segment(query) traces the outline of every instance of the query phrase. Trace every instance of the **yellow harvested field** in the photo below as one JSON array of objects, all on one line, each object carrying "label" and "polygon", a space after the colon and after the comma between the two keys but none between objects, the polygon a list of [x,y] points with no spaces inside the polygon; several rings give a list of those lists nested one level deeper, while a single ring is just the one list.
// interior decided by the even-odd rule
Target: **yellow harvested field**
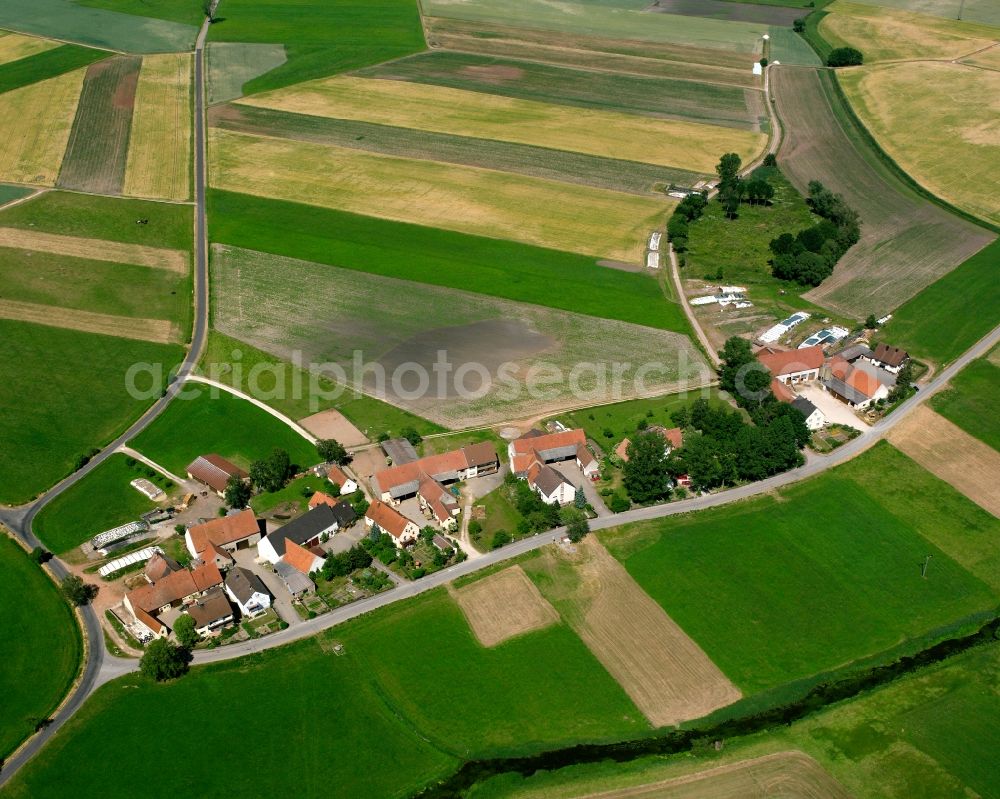
[{"label": "yellow harvested field", "polygon": [[1000,70],[1000,43],[989,48],[962,59],[962,63],[970,64],[989,69]]},{"label": "yellow harvested field", "polygon": [[144,56],[137,86],[123,193],[128,195],[155,199],[186,200],[190,197],[191,157],[191,54],[181,53]]},{"label": "yellow harvested field", "polygon": [[182,275],[188,272],[189,254],[184,251],[79,237],[67,236],[17,228],[0,228],[0,246],[53,253],[60,255],[119,263],[124,263],[172,271]]},{"label": "yellow harvested field", "polygon": [[515,565],[459,589],[451,589],[452,596],[464,613],[472,631],[483,646],[493,647],[513,637],[549,626],[559,621],[558,613],[543,597],[521,568]]},{"label": "yellow harvested field", "polygon": [[905,11],[893,8],[872,6],[840,0],[824,9],[829,13],[820,21],[819,32],[835,46],[850,45],[862,51],[866,64],[889,60],[912,59],[953,59],[962,57],[1000,40],[1000,28]]},{"label": "yellow harvested field", "polygon": [[641,263],[648,231],[664,224],[674,202],[489,170],[387,156],[327,145],[246,135],[210,129],[210,177],[213,187],[334,208],[361,214],[495,238],[507,239],[624,262]]},{"label": "yellow harvested field", "polygon": [[893,429],[888,438],[891,443],[937,477],[943,480],[987,511],[1000,518],[1000,491],[996,490],[1000,482],[1000,453],[924,405],[916,408],[904,422]]},{"label": "yellow harvested field", "polygon": [[594,536],[589,536],[571,550],[549,546],[542,557],[525,564],[532,573],[536,569],[546,572],[539,582],[545,596],[558,607],[563,617],[654,726],[667,726],[702,717],[741,698],[741,693],[686,633],[652,600]]},{"label": "yellow harvested field", "polygon": [[157,343],[174,343],[180,340],[178,326],[166,320],[124,317],[56,307],[48,305],[0,299],[0,319],[16,320],[67,329]]},{"label": "yellow harvested field", "polygon": [[85,72],[81,69],[0,94],[0,181],[52,186],[57,178],[75,115]]},{"label": "yellow harvested field", "polygon": [[18,60],[61,46],[61,42],[13,33],[0,32],[0,64],[7,63]]},{"label": "yellow harvested field", "polygon": [[957,64],[934,62],[911,62],[863,67],[840,74],[841,83],[855,111],[888,154],[921,185],[965,211],[995,223],[1000,223],[1000,105],[1000,72]]},{"label": "yellow harvested field", "polygon": [[659,782],[577,796],[573,799],[743,799],[747,797],[783,799],[850,799],[850,794],[812,758],[800,751],[786,751],[728,764]]},{"label": "yellow harvested field", "polygon": [[721,152],[738,152],[745,162],[760,152],[766,143],[766,134],[689,122],[649,118],[615,112],[578,108],[409,82],[340,76],[309,82],[244,99],[241,103],[311,115],[354,120],[487,139],[534,145],[607,157],[676,167],[699,172],[713,173]]}]

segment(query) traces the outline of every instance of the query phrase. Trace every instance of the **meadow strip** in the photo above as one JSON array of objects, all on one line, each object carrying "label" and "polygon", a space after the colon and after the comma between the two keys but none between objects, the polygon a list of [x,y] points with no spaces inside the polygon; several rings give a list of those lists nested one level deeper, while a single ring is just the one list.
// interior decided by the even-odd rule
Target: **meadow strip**
[{"label": "meadow strip", "polygon": [[663,226],[673,203],[667,199],[644,198],[486,170],[371,154],[333,146],[249,136],[212,129],[210,140],[210,175],[212,184],[220,188],[340,209],[356,213],[497,238],[512,238],[530,244],[637,264],[641,264],[648,232]]},{"label": "meadow strip", "polygon": [[453,597],[465,615],[470,627],[482,645],[486,647],[496,646],[513,637],[546,627],[559,621],[559,614],[541,595],[519,565],[515,565],[458,589],[449,588]]},{"label": "meadow strip", "polygon": [[170,321],[116,316],[4,299],[0,299],[0,318],[5,319],[47,325],[67,329],[156,343],[173,343],[179,340],[179,331],[176,325]]},{"label": "meadow strip", "polygon": [[515,173],[641,195],[653,194],[670,182],[688,187],[705,178],[705,174],[635,162],[599,157],[566,151],[347,120],[318,117],[244,105],[227,104],[213,107],[209,112],[210,125],[229,131],[333,145],[408,158],[423,159]]},{"label": "meadow strip", "polygon": [[644,118],[618,112],[571,108],[435,86],[351,77],[338,77],[295,86],[281,91],[244,99],[242,103],[287,111],[396,126],[580,152],[603,157],[631,160],[712,173],[721,152],[733,151],[748,161],[761,150],[767,138],[763,134],[690,122]]},{"label": "meadow strip", "polygon": [[61,46],[60,42],[8,32],[0,32],[0,65],[19,60]]},{"label": "meadow strip", "polygon": [[59,175],[58,186],[66,188],[104,194],[119,194],[124,181],[135,94],[142,59],[132,56],[119,56],[88,67],[72,130]]},{"label": "meadow strip", "polygon": [[42,81],[72,71],[108,57],[109,52],[72,45],[61,45],[21,59],[0,65],[0,93]]},{"label": "meadow strip", "polygon": [[981,507],[1000,518],[1000,493],[996,490],[1000,482],[1000,453],[925,406],[921,405],[914,410],[907,419],[890,433],[889,441],[933,474],[948,483]]},{"label": "meadow strip", "polygon": [[0,95],[0,179],[14,182],[54,186],[67,145],[84,77],[81,70],[10,91]]},{"label": "meadow strip", "polygon": [[192,60],[190,54],[146,55],[139,74],[123,190],[128,195],[186,201],[190,197],[191,155],[191,70]]},{"label": "meadow strip", "polygon": [[189,255],[185,251],[73,236],[67,236],[21,228],[0,228],[0,246],[53,253],[61,255],[105,261],[132,264],[171,271],[182,275],[188,272]]}]

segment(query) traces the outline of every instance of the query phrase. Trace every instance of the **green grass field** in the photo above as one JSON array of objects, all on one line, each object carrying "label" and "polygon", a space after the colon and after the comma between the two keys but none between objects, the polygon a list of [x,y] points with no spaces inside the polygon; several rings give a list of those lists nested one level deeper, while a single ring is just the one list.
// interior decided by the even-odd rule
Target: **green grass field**
[{"label": "green grass field", "polygon": [[[922,636],[969,615],[996,608],[1000,593],[969,573],[920,532],[934,529],[934,537],[951,546],[963,536],[963,518],[975,517],[994,545],[1000,535],[1000,522],[970,509],[970,502],[883,443],[866,455],[808,482],[737,505],[604,533],[600,537],[639,583],[746,694],[812,676],[896,646],[907,639]],[[896,485],[919,487],[937,497],[937,503],[924,503],[920,520],[885,501]],[[921,566],[928,553],[933,556],[927,579],[921,579]]]},{"label": "green grass field", "polygon": [[208,46],[206,52],[208,71],[207,84],[208,103],[216,103],[234,99],[243,95],[243,87],[247,82],[280,66],[287,61],[284,46],[279,44],[211,42]]},{"label": "green grass field", "polygon": [[[127,522],[138,520],[141,514],[158,506],[128,484],[131,480],[142,477],[148,479],[144,473],[128,465],[126,455],[114,454],[83,479],[61,494],[43,508],[33,521],[33,531],[50,551],[61,554],[70,550],[99,533]],[[163,478],[159,483],[164,487],[170,482]]]},{"label": "green grass field", "polygon": [[[715,388],[697,392],[689,392],[658,397],[631,400],[558,414],[550,418],[559,421],[568,427],[582,427],[589,438],[598,442],[608,452],[625,437],[632,435],[643,420],[649,425],[661,425],[668,428],[675,426],[670,419],[671,413],[701,397],[705,397],[712,404],[724,404]],[[608,429],[613,433],[609,438],[605,433]]]},{"label": "green grass field", "polygon": [[5,758],[27,737],[32,734],[38,721],[49,717],[70,687],[79,668],[82,655],[82,644],[76,618],[52,581],[11,538],[0,531],[0,569],[4,577],[0,587],[0,604],[4,609],[0,623],[0,635],[8,644],[0,664],[0,691],[3,695],[3,713],[0,719],[0,758]]},{"label": "green grass field", "polygon": [[930,401],[934,409],[973,436],[985,442],[995,449],[1000,450],[1000,416],[996,412],[997,397],[1000,392],[1000,367],[992,359],[979,359],[972,362],[950,381],[950,388],[934,396]]},{"label": "green grass field", "polygon": [[0,205],[2,205],[26,197],[32,193],[34,189],[28,187],[0,184]]},{"label": "green grass field", "polygon": [[606,268],[590,258],[511,242],[474,236],[357,215],[328,209],[214,190],[209,191],[213,241],[341,267],[494,296],[687,333],[687,322],[679,305],[665,301],[657,282],[645,275]]},{"label": "green grass field", "polygon": [[14,61],[0,65],[0,93],[8,91],[53,77],[93,63],[111,55],[104,51],[72,45],[64,45]]},{"label": "green grass field", "polygon": [[422,435],[440,432],[445,428],[372,397],[339,391],[335,383],[321,376],[314,378],[316,392],[296,391],[296,385],[309,388],[311,377],[304,370],[243,342],[212,330],[201,363],[202,371],[214,379],[249,393],[252,388],[245,379],[237,379],[232,367],[235,363],[242,364],[243,374],[248,375],[255,367],[259,375],[255,396],[296,421],[329,408],[337,409],[357,427],[374,439],[382,431],[396,436],[404,427],[412,427]]},{"label": "green grass field", "polygon": [[[126,391],[126,373],[133,364],[145,362],[164,365],[164,373],[182,360],[183,352],[179,346],[153,344],[5,320],[0,321],[0,362],[17,367],[5,369],[0,386],[0,404],[6,411],[0,418],[0,439],[6,444],[0,450],[0,502],[15,504],[25,502],[69,473],[78,457],[86,454],[89,449],[107,443],[150,405],[152,399],[132,399]],[[139,388],[149,390],[148,377],[135,380]],[[44,397],[44,405],[35,399]]]},{"label": "green grass field", "polygon": [[658,187],[673,183],[689,186],[704,178],[703,174],[684,170],[542,147],[417,130],[352,120],[336,119],[285,112],[240,104],[223,106],[212,109],[212,125],[226,130],[348,147],[407,158],[419,158],[515,173],[643,195],[647,195]]},{"label": "green grass field", "polygon": [[[39,231],[175,249],[191,250],[193,245],[193,211],[190,206],[139,200],[123,199],[50,190],[28,201],[0,212],[0,226],[31,229]],[[149,220],[144,226],[135,223],[140,217]]]},{"label": "green grass field", "polygon": [[185,475],[187,466],[199,455],[217,453],[246,469],[252,461],[268,456],[275,447],[284,449],[289,453],[292,463],[305,468],[320,461],[314,446],[281,421],[246,401],[216,388],[217,397],[210,396],[211,387],[194,384],[187,391],[199,393],[194,399],[176,398],[151,425],[129,443],[133,447],[179,477]]},{"label": "green grass field", "polygon": [[410,81],[523,99],[589,108],[621,111],[749,129],[755,129],[767,119],[762,108],[760,118],[749,109],[747,92],[738,88],[708,83],[573,69],[544,64],[445,51],[434,51],[380,65],[358,72],[361,76]]},{"label": "green grass field", "polygon": [[948,363],[971,346],[994,327],[1000,319],[1000,282],[996,278],[996,265],[1000,256],[1000,240],[995,240],[900,307],[882,330],[883,338],[905,348],[913,355],[942,364]]},{"label": "green grass field", "polygon": [[209,38],[214,42],[238,42],[284,44],[288,59],[286,63],[245,83],[242,90],[248,95],[400,57],[424,49],[424,41],[417,5],[411,0],[382,0],[375,11],[371,5],[357,0],[228,0],[220,9],[217,22],[210,29]]},{"label": "green grass field", "polygon": [[[79,4],[73,0],[6,0],[0,7],[0,27],[12,30],[93,46],[134,53],[173,52],[187,50],[193,47],[200,21],[184,24],[166,19],[155,19],[169,3],[162,1],[147,5],[146,0],[107,0],[102,4],[103,8],[85,7],[96,3]],[[150,8],[151,16],[138,16],[133,13],[119,13],[123,4],[127,12],[137,11],[140,6]],[[171,6],[177,9],[183,8],[185,15],[192,4],[192,0],[184,0]]]},{"label": "green grass field", "polygon": [[164,20],[200,27],[204,18],[203,6],[201,0],[74,0],[78,5],[149,18]]}]

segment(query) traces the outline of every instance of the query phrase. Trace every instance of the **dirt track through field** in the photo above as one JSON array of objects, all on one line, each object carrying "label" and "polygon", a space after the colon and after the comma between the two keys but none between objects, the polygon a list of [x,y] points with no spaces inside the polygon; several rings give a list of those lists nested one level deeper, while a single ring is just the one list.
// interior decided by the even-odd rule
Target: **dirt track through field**
[{"label": "dirt track through field", "polygon": [[543,628],[560,621],[558,613],[545,599],[519,566],[515,565],[459,589],[450,589],[452,596],[462,610],[474,634],[483,646],[493,647],[515,636]]},{"label": "dirt track through field", "polygon": [[812,758],[798,751],[787,751],[725,765],[660,782],[581,796],[574,799],[745,799],[749,797],[780,797],[784,799],[850,799],[850,794]]},{"label": "dirt track through field", "polygon": [[996,490],[1000,482],[1000,452],[970,435],[947,419],[922,404],[913,411],[905,421],[894,429],[888,438],[890,442],[933,474],[948,483],[981,507],[1000,518],[1000,491]]},{"label": "dirt track through field", "polygon": [[872,154],[848,136],[830,104],[832,98],[837,102],[831,76],[815,69],[781,67],[771,74],[772,91],[785,132],[778,155],[779,165],[799,191],[807,192],[810,180],[819,180],[831,191],[843,194],[848,204],[860,214],[862,222],[861,238],[838,263],[832,276],[805,296],[812,301],[856,318],[889,312],[977,252],[994,238],[991,233],[959,218],[915,194]]},{"label": "dirt track through field", "polygon": [[130,264],[168,270],[183,275],[187,273],[189,256],[183,251],[79,237],[67,236],[17,228],[0,228],[0,246],[110,262]]},{"label": "dirt track through field", "polygon": [[179,332],[175,324],[166,320],[123,317],[10,300],[0,300],[0,318],[33,323],[54,327],[157,343],[174,343],[179,341]]},{"label": "dirt track through field", "polygon": [[[538,567],[550,568],[553,580],[542,577],[538,583],[566,620],[654,726],[667,726],[702,717],[741,698],[741,693],[699,647],[641,588],[595,537],[589,536],[571,552],[558,548],[548,548]],[[575,585],[565,577],[568,566],[576,575]]]}]

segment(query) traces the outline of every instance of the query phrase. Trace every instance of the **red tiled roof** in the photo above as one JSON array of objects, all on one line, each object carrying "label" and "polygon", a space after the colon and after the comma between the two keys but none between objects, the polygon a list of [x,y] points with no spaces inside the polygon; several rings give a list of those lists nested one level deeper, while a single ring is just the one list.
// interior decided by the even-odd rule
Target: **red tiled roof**
[{"label": "red tiled roof", "polygon": [[260,531],[256,517],[252,509],[247,509],[237,514],[216,519],[191,527],[189,531],[192,543],[196,553],[200,553],[207,549],[209,544],[224,545],[252,536]]},{"label": "red tiled roof", "polygon": [[133,601],[134,614],[136,619],[144,625],[153,633],[157,635],[161,633],[166,627],[160,620],[137,605]]},{"label": "red tiled roof", "polygon": [[205,591],[214,586],[222,584],[223,580],[221,573],[217,566],[213,562],[209,562],[193,570],[191,574],[195,585],[199,591]]},{"label": "red tiled roof", "polygon": [[524,436],[512,442],[515,455],[527,454],[533,451],[540,451],[567,446],[586,445],[586,436],[583,430],[579,428],[561,432],[540,435]]},{"label": "red tiled roof", "polygon": [[366,518],[370,519],[384,531],[397,539],[401,537],[410,521],[390,506],[380,500],[374,499],[366,512]]},{"label": "red tiled roof", "polygon": [[577,449],[577,458],[582,466],[585,467],[591,463],[596,462],[596,459],[592,452],[584,445],[579,445]]},{"label": "red tiled roof", "polygon": [[187,473],[194,478],[207,485],[217,492],[221,492],[225,489],[230,476],[237,476],[243,479],[247,479],[248,473],[226,459],[216,454],[210,454],[197,457],[187,468]]},{"label": "red tiled roof", "polygon": [[616,446],[614,451],[616,456],[623,462],[628,462],[627,448],[631,444],[630,439],[625,438]]},{"label": "red tiled roof", "polygon": [[788,351],[781,351],[766,348],[757,353],[757,359],[776,377],[809,370],[819,369],[824,363],[824,354],[822,348],[818,346],[813,346],[807,348]]},{"label": "red tiled roof", "polygon": [[330,467],[327,473],[327,476],[331,483],[334,483],[342,488],[351,478],[338,466],[335,465]]},{"label": "red tiled roof", "polygon": [[777,400],[784,402],[791,402],[796,396],[785,384],[776,378],[773,378],[770,385],[771,390]]},{"label": "red tiled roof", "polygon": [[129,600],[133,608],[141,608],[147,611],[152,612],[160,608],[174,603],[199,592],[199,588],[196,584],[191,572],[187,570],[181,570],[170,574],[153,584],[140,587],[128,593]]},{"label": "red tiled roof", "polygon": [[285,562],[304,574],[308,575],[313,569],[317,556],[313,552],[289,539],[286,542],[286,550],[283,558]]},{"label": "red tiled roof", "polygon": [[338,504],[338,500],[323,492],[318,491],[309,499],[308,508],[313,509],[321,504],[325,504],[333,507]]},{"label": "red tiled roof", "polygon": [[205,550],[206,553],[211,553],[213,557],[217,557],[221,558],[226,562],[232,562],[233,560],[231,553],[213,542],[209,542],[209,546]]},{"label": "red tiled roof", "polygon": [[472,467],[484,465],[495,462],[497,458],[495,447],[490,441],[481,443],[460,449],[438,454],[430,455],[412,462],[398,465],[377,472],[374,477],[381,492],[387,492],[397,486],[419,480],[426,476],[433,476],[450,472],[459,472]]},{"label": "red tiled roof", "polygon": [[869,398],[873,397],[881,385],[877,378],[859,369],[852,369],[845,382]]}]

